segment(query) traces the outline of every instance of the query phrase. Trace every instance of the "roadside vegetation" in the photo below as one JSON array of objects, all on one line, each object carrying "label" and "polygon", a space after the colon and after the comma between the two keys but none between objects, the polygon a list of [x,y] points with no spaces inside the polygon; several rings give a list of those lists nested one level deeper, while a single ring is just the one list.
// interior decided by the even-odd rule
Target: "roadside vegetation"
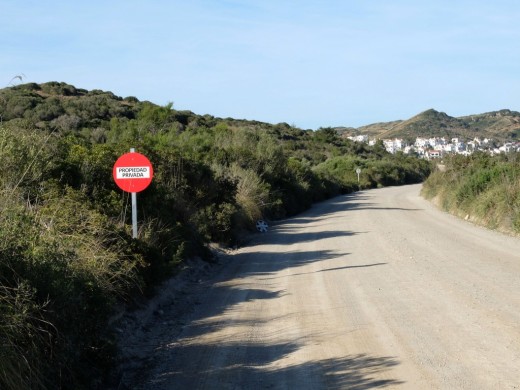
[{"label": "roadside vegetation", "polygon": [[[173,109],[172,104],[160,106],[131,97],[123,98],[98,90],[88,91],[63,83],[52,82],[43,84],[26,84],[0,90],[0,303],[0,389],[78,389],[101,388],[109,379],[117,346],[107,324],[116,304],[131,301],[134,296],[153,294],[154,286],[176,271],[184,259],[196,257],[212,261],[208,244],[212,242],[228,245],[240,243],[245,233],[252,230],[257,219],[279,219],[301,212],[315,202],[360,189],[421,182],[430,174],[430,163],[409,156],[388,154],[381,143],[371,147],[340,138],[333,129],[303,130],[283,123],[274,125],[253,121],[217,118]],[[150,188],[138,194],[139,220],[139,240],[131,239],[130,195],[119,191],[112,180],[112,166],[120,155],[129,151],[131,147],[148,156],[154,166],[155,176]],[[355,171],[361,168],[360,183]]]},{"label": "roadside vegetation", "polygon": [[494,157],[484,153],[477,153],[468,157],[456,155],[444,159],[444,169],[435,171],[425,182],[423,188],[423,194],[427,199],[432,199],[444,210],[489,228],[512,234],[520,234],[520,157],[519,153],[503,154]]}]

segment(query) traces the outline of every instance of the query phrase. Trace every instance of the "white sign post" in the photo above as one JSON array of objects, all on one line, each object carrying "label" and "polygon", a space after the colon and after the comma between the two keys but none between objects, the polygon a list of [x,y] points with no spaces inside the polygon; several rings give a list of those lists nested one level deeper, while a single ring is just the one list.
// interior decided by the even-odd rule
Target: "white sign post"
[{"label": "white sign post", "polygon": [[[132,212],[132,236],[133,238],[137,238],[138,234],[137,219],[137,201],[136,192],[131,192]],[[135,153],[135,148],[130,148],[130,153]],[[359,182],[359,177],[358,180]]]}]

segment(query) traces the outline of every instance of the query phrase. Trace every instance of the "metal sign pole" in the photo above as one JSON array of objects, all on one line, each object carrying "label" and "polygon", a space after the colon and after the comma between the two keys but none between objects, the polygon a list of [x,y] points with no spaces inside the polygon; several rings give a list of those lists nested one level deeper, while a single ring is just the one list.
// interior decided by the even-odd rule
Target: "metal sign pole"
[{"label": "metal sign pole", "polygon": [[137,208],[136,193],[132,191],[131,195],[132,203],[132,232],[133,232],[132,236],[133,238],[137,238]]},{"label": "metal sign pole", "polygon": [[[132,236],[134,239],[137,238],[137,231],[138,233],[137,224],[137,203],[136,192],[132,192],[131,194],[132,208]],[[135,148],[130,148],[130,152],[133,153],[135,152]]]}]

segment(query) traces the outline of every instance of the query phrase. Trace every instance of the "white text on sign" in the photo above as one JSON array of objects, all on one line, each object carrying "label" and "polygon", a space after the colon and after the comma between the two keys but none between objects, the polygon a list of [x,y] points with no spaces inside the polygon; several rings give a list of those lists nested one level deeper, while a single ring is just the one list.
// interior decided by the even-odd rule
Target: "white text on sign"
[{"label": "white text on sign", "polygon": [[119,179],[124,179],[145,178],[150,178],[150,171],[149,167],[118,167],[116,173],[116,178]]}]

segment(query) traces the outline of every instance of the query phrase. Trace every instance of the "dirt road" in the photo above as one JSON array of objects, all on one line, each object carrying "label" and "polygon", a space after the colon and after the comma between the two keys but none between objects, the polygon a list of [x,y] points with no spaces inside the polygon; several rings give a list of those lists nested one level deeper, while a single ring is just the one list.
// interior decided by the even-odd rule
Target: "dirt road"
[{"label": "dirt road", "polygon": [[520,239],[504,236],[475,226],[439,211],[419,196],[420,185],[366,191],[318,204],[306,213],[280,223],[265,234],[258,234],[249,245],[227,256],[216,275],[196,284],[191,295],[192,311],[181,319],[164,309],[155,337],[153,355],[148,357],[146,370],[133,379],[132,388],[145,389],[361,389],[384,388],[409,389],[520,389]]}]

